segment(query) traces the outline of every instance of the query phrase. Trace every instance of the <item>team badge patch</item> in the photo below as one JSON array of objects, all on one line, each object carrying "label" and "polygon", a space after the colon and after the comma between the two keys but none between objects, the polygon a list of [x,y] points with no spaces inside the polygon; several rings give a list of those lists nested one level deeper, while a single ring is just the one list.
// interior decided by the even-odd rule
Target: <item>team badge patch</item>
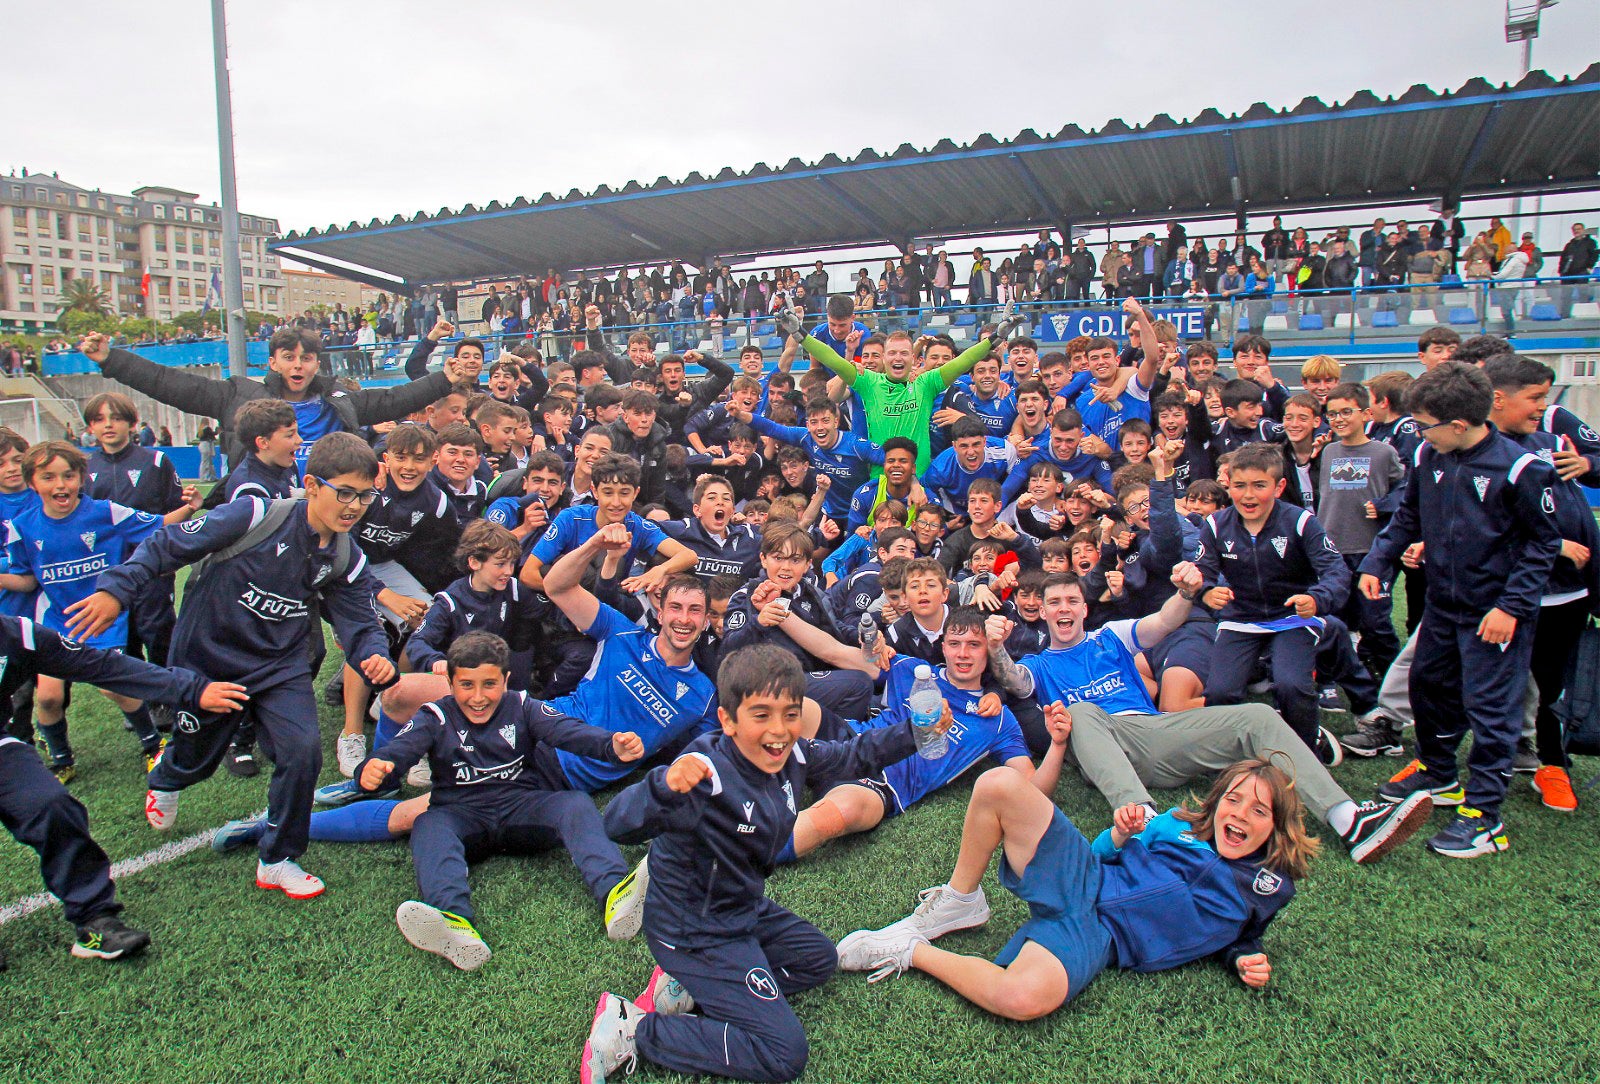
[{"label": "team badge patch", "polygon": [[194,714],[187,711],[179,711],[175,717],[175,729],[183,733],[190,734],[197,733],[200,728],[199,720]]},{"label": "team badge patch", "polygon": [[424,517],[426,513],[421,511],[416,511],[411,514],[411,526],[416,527]]},{"label": "team badge patch", "polygon": [[508,744],[515,744],[516,734],[516,728],[514,724],[508,724],[499,728],[498,732],[503,739]]},{"label": "team badge patch", "polygon": [[1271,546],[1281,559],[1286,556],[1287,542],[1286,536],[1278,536],[1271,539]]},{"label": "team badge patch", "polygon": [[680,700],[685,697],[689,690],[687,685],[682,682],[677,682],[675,688],[675,697]]},{"label": "team badge patch", "polygon": [[142,474],[142,470],[130,470],[126,472],[131,484],[137,485]]},{"label": "team badge patch", "polygon": [[779,995],[778,987],[769,972],[764,968],[757,968],[750,969],[745,977],[745,983],[750,992],[755,996],[763,1000],[774,1001],[778,999]]},{"label": "team badge patch", "polygon": [[180,529],[185,532],[193,534],[198,532],[206,521],[203,519],[193,519],[187,520],[180,525]]},{"label": "team badge patch", "polygon": [[1260,895],[1267,896],[1275,894],[1282,885],[1282,879],[1279,875],[1268,869],[1262,868],[1258,872],[1253,881],[1252,886],[1253,891]]},{"label": "team badge patch", "polygon": [[737,610],[727,615],[726,624],[727,629],[731,631],[740,629],[745,625],[746,617],[744,610]]},{"label": "team badge patch", "polygon": [[92,550],[94,546],[96,538],[96,532],[92,531],[80,533],[80,538],[88,549]]},{"label": "team badge patch", "polygon": [[1474,476],[1473,481],[1473,486],[1481,503],[1485,498],[1490,479],[1485,476]]}]

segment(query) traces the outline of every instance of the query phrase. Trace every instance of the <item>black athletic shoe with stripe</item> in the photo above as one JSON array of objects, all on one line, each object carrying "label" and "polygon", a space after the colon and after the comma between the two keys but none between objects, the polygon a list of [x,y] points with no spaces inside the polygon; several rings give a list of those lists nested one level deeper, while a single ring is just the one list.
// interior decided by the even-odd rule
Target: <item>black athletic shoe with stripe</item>
[{"label": "black athletic shoe with stripe", "polygon": [[150,944],[150,935],[146,932],[128,927],[116,915],[103,915],[77,928],[77,938],[71,949],[71,953],[74,957],[113,960],[138,954]]},{"label": "black athletic shoe with stripe", "polygon": [[1396,804],[1380,801],[1364,802],[1357,806],[1352,826],[1342,837],[1352,859],[1359,864],[1368,864],[1376,861],[1403,843],[1427,823],[1433,809],[1430,793],[1418,790]]}]

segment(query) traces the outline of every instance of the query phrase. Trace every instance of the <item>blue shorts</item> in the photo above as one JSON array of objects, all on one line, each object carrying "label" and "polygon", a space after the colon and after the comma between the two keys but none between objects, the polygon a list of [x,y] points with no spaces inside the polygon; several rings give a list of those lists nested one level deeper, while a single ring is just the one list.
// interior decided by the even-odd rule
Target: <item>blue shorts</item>
[{"label": "blue shorts", "polygon": [[900,796],[888,779],[886,773],[881,772],[875,776],[851,779],[843,778],[827,783],[825,788],[827,792],[842,786],[855,786],[871,791],[881,802],[884,810],[883,819],[887,820],[899,815],[902,811]]},{"label": "blue shorts", "polygon": [[1188,621],[1144,654],[1158,680],[1170,667],[1186,668],[1204,682],[1208,679],[1215,646],[1216,625],[1209,621]]},{"label": "blue shorts", "polygon": [[1002,885],[1029,904],[1030,917],[994,959],[1003,968],[1015,960],[1027,940],[1040,944],[1063,964],[1069,979],[1068,1001],[1077,996],[1115,958],[1110,933],[1101,922],[1096,906],[1103,873],[1086,837],[1056,808],[1051,823],[1020,878],[1005,860],[1000,863],[999,876]]}]

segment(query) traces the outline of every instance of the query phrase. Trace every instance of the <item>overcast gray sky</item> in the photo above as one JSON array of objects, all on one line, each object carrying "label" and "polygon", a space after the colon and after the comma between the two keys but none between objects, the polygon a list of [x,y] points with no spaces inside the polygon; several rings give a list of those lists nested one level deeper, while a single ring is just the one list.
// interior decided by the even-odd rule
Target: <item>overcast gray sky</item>
[{"label": "overcast gray sky", "polygon": [[[653,0],[580,4],[540,0],[230,0],[229,31],[241,210],[278,217],[286,230],[593,187],[821,156],[1015,133],[1027,127],[1050,134],[1069,122],[1091,129],[1116,116],[1137,124],[1162,111],[1180,120],[1210,105],[1234,113],[1260,100],[1282,108],[1314,94],[1331,103],[1362,89],[1397,95],[1416,82],[1451,90],[1477,74],[1497,83],[1519,77],[1520,48],[1503,42],[1504,0],[1343,0],[1329,4],[1196,3],[1086,4],[1055,0],[698,4]],[[14,100],[3,128],[4,168],[51,171],[79,185],[126,192],[142,184],[174,185],[219,200],[209,14],[207,0],[99,1],[67,22],[48,4],[13,5],[7,16],[6,82]],[[1533,64],[1560,77],[1600,59],[1600,0],[1565,0],[1546,13]]]}]

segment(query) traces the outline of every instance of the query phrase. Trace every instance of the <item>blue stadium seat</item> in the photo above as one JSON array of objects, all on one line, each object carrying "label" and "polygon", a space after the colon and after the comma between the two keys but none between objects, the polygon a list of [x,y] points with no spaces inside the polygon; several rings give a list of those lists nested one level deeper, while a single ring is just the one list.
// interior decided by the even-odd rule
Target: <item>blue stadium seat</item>
[{"label": "blue stadium seat", "polygon": [[783,345],[783,341],[781,337],[774,335],[770,335],[762,338],[759,344],[763,350],[781,350]]},{"label": "blue stadium seat", "polygon": [[952,327],[969,327],[977,324],[977,315],[970,313],[962,313],[954,317],[951,324]]},{"label": "blue stadium seat", "polygon": [[1441,286],[1461,286],[1464,282],[1459,274],[1444,274],[1439,280]]},{"label": "blue stadium seat", "polygon": [[1398,320],[1396,312],[1389,310],[1380,310],[1373,313],[1371,324],[1373,328],[1386,327],[1398,327]]},{"label": "blue stadium seat", "polygon": [[1308,312],[1301,315],[1298,322],[1298,331],[1322,331],[1325,327],[1324,317],[1319,313],[1312,313]]},{"label": "blue stadium seat", "polygon": [[1271,303],[1271,313],[1275,315],[1283,315],[1288,313],[1288,301],[1281,299],[1274,299]]},{"label": "blue stadium seat", "polygon": [[1475,310],[1465,307],[1453,307],[1448,310],[1448,323],[1455,325],[1474,325],[1479,322]]},{"label": "blue stadium seat", "polygon": [[763,337],[775,335],[776,330],[776,325],[771,322],[764,322],[756,325],[754,335]]},{"label": "blue stadium seat", "polygon": [[1561,319],[1558,309],[1552,302],[1535,302],[1529,309],[1528,318],[1534,321],[1557,321]]}]

